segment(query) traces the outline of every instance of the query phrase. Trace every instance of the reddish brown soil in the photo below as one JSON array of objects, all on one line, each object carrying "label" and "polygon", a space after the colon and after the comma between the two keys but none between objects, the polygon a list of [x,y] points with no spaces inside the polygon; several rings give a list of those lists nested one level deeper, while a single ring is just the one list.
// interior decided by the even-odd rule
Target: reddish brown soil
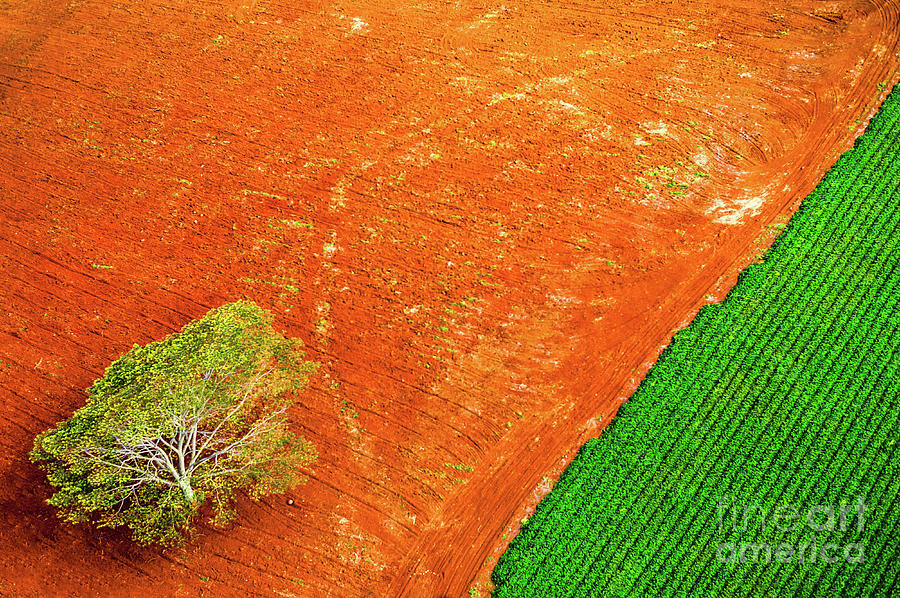
[{"label": "reddish brown soil", "polygon": [[[721,295],[860,129],[898,73],[898,0],[812,2],[639,2],[626,6],[561,2],[235,1],[13,0],[0,5],[0,306],[0,594],[7,596],[459,596],[486,587],[488,572],[523,516],[584,438],[599,433],[671,336],[704,302]],[[26,455],[34,436],[84,404],[84,388],[132,344],[158,339],[225,301],[245,297],[273,310],[283,331],[302,338],[323,367],[295,414],[298,427],[320,450],[308,484],[284,497],[240,504],[240,519],[226,531],[202,527],[197,542],[183,550],[136,549],[124,533],[61,525],[44,501],[51,491]]]}]

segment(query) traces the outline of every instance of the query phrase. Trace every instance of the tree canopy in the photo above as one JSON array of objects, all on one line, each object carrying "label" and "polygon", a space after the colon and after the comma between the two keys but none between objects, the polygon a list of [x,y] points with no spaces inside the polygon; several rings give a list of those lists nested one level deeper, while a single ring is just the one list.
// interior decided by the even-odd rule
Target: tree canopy
[{"label": "tree canopy", "polygon": [[56,492],[47,502],[56,507],[61,518],[71,523],[94,521],[99,527],[127,526],[140,544],[180,545],[191,532],[201,505],[210,504],[213,524],[222,525],[234,518],[233,503],[236,491],[243,490],[253,499],[282,491],[305,480],[302,469],[317,457],[313,445],[289,429],[288,410],[294,402],[295,392],[303,387],[318,365],[304,360],[301,341],[284,337],[272,329],[272,315],[251,302],[234,302],[218,308],[161,341],[142,346],[137,345],[109,366],[104,375],[89,387],[87,403],[69,419],[37,436],[30,458],[45,471]]}]

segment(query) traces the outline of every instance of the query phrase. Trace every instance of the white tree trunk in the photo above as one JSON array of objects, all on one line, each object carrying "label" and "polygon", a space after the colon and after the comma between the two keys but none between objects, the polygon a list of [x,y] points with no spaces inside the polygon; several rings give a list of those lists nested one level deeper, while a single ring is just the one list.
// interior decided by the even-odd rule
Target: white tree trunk
[{"label": "white tree trunk", "polygon": [[189,504],[193,504],[196,501],[194,492],[190,484],[190,479],[186,476],[178,479],[178,484],[184,494],[186,500]]}]

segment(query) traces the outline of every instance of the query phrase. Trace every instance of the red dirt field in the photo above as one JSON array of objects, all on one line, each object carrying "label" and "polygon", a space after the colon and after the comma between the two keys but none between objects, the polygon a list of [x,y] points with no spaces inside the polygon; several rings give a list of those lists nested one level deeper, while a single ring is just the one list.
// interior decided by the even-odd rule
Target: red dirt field
[{"label": "red dirt field", "polygon": [[[486,594],[488,573],[519,522],[584,439],[600,432],[670,338],[704,303],[720,296],[858,133],[899,74],[900,2],[893,0],[679,2],[637,1],[627,4],[500,1],[199,1],[11,0],[0,4],[0,450],[0,596],[461,596],[473,587]],[[225,531],[202,526],[196,543],[179,550],[139,549],[121,532],[62,525],[44,501],[52,491],[27,457],[34,436],[83,405],[85,388],[130,345],[158,339],[225,301],[248,298],[277,313],[276,328],[303,339],[322,368],[293,415],[320,454],[307,484],[283,496],[239,504],[239,519]]]}]

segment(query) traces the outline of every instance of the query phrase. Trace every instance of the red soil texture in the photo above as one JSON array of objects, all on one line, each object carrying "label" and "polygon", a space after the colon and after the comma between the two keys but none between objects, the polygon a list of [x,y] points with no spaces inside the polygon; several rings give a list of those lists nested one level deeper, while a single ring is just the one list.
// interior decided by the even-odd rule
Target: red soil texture
[{"label": "red soil texture", "polygon": [[[10,0],[0,4],[0,594],[6,596],[454,596],[488,591],[487,575],[524,516],[585,438],[599,433],[672,336],[706,302],[719,299],[861,129],[898,76],[899,1],[642,0],[619,4],[509,0],[273,0]],[[305,340],[309,357],[323,364],[292,416],[320,453],[306,485],[260,502],[240,500],[238,521],[222,531],[201,523],[197,540],[184,549],[139,548],[122,531],[61,524],[45,501],[52,490],[26,456],[34,437],[85,403],[84,389],[133,344],[157,340],[226,301],[248,298],[275,312],[277,329]]]}]

